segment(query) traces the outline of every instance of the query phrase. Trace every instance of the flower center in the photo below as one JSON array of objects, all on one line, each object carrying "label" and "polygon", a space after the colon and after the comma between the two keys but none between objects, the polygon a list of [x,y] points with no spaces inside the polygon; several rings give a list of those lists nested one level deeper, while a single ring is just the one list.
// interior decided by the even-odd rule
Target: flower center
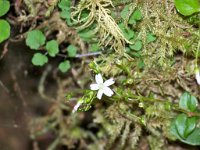
[{"label": "flower center", "polygon": [[103,90],[102,89],[104,88],[104,84],[102,83],[99,84],[99,89]]}]

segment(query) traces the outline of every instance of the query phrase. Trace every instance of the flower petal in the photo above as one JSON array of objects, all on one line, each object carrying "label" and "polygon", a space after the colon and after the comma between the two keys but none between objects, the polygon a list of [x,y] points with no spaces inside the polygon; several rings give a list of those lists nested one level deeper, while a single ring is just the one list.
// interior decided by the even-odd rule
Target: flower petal
[{"label": "flower petal", "polygon": [[100,99],[101,99],[104,92],[102,91],[104,90],[99,90],[97,94],[97,98]]},{"label": "flower petal", "polygon": [[200,73],[198,68],[195,72],[196,79],[198,84],[200,85]]},{"label": "flower petal", "polygon": [[106,96],[110,97],[115,93],[108,87],[104,87],[103,92]]},{"label": "flower petal", "polygon": [[99,89],[99,85],[97,84],[91,84],[90,87],[91,90],[98,90]]},{"label": "flower petal", "polygon": [[114,79],[112,78],[110,79],[105,81],[104,84],[105,86],[109,86],[115,83]]},{"label": "flower petal", "polygon": [[83,102],[78,102],[74,107],[72,111],[72,113],[75,113],[78,109],[82,103]]},{"label": "flower petal", "polygon": [[95,74],[95,79],[97,84],[103,83],[103,79],[101,75],[102,74],[97,74],[96,76]]}]

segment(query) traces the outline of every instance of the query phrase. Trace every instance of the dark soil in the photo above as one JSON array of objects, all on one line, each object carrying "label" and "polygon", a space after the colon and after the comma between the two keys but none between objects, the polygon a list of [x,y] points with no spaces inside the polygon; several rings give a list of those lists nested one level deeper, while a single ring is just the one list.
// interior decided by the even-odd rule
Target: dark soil
[{"label": "dark soil", "polygon": [[[4,57],[0,61],[0,122],[0,150],[28,150],[33,149],[30,147],[34,147],[29,137],[28,123],[30,119],[40,116],[44,115],[46,111],[45,111],[48,106],[44,101],[39,95],[37,89],[39,80],[41,76],[43,68],[34,67],[31,63],[32,51],[27,48],[23,41],[18,43],[10,43],[9,48],[8,46],[8,51]],[[49,90],[54,87],[52,83],[51,85],[47,85]],[[3,44],[1,44],[1,53],[3,50]]]}]

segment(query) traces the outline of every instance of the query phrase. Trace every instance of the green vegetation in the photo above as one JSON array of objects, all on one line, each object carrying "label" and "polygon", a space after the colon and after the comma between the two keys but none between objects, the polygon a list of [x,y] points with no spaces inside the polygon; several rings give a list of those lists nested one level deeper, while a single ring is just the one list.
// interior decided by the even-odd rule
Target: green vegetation
[{"label": "green vegetation", "polygon": [[187,16],[191,15],[197,12],[200,12],[200,4],[199,0],[175,0],[174,3],[175,1],[175,5],[177,9],[182,15]]},{"label": "green vegetation", "polygon": [[[45,45],[46,38],[44,34],[39,30],[33,30],[28,32],[26,40],[26,45],[30,47],[30,48],[38,51],[43,50],[44,50],[48,53],[43,54],[39,53],[34,54],[32,60],[33,65],[38,66],[44,66],[48,61],[48,57],[46,56],[47,54],[51,57],[56,57],[59,53],[59,45],[57,41],[55,40],[51,40],[46,42],[46,44]],[[60,63],[58,67],[60,71],[64,73],[68,71],[69,70],[71,66],[70,67],[70,63],[68,60],[64,60],[64,61]],[[71,57],[75,57],[77,53],[77,49],[75,46],[71,45],[70,44],[67,48],[68,56]],[[46,45],[45,46],[45,47],[42,46]]]},{"label": "green vegetation", "polygon": [[[180,114],[175,118],[174,122],[171,123],[171,132],[179,139],[183,142],[192,145],[200,145],[199,133],[200,129],[198,125],[198,121],[200,118],[200,116],[193,116],[193,112],[194,114],[197,113],[198,115],[199,110],[197,109],[198,105],[198,101],[197,101],[196,97],[193,96],[186,92],[181,97],[179,103],[179,107],[180,109],[184,109],[189,114],[183,114],[185,113]],[[189,112],[191,112],[191,116],[189,113]]]},{"label": "green vegetation", "polygon": [[41,46],[45,44],[46,38],[44,34],[39,30],[35,30],[28,32],[28,33],[26,41],[27,46],[28,46],[32,49],[37,50]]},{"label": "green vegetation", "polygon": [[[29,9],[29,16],[26,18],[45,17],[44,21],[38,20],[34,25],[30,25],[29,30],[24,33],[26,40],[26,45],[35,52],[32,58],[32,64],[40,67],[46,64],[51,63],[49,58],[53,57],[52,61],[57,60],[54,70],[59,69],[62,75],[67,72],[74,77],[58,77],[58,94],[56,98],[50,98],[40,91],[41,96],[53,105],[51,111],[45,116],[31,121],[31,135],[34,140],[48,132],[54,133],[54,140],[48,150],[55,150],[59,145],[77,149],[86,149],[90,150],[99,149],[111,150],[114,149],[119,150],[140,149],[141,143],[145,142],[151,150],[160,150],[167,149],[171,143],[166,141],[174,141],[178,140],[185,144],[196,146],[200,146],[200,108],[199,104],[200,96],[200,75],[199,71],[200,45],[200,24],[199,20],[200,12],[200,5],[199,0],[165,0],[167,1],[147,0],[133,1],[127,0],[123,1],[115,0],[80,0],[75,2],[70,0],[61,0],[47,6],[48,10],[37,12],[36,5],[42,7],[42,2],[30,2],[25,4]],[[9,37],[8,29],[5,34],[0,34],[0,42]],[[97,75],[101,75],[103,79],[99,79]],[[96,86],[91,82],[96,80]],[[0,33],[2,24],[0,19]],[[112,89],[108,88],[112,84]]]},{"label": "green vegetation", "polygon": [[[10,25],[6,20],[2,19],[0,19],[0,43],[1,43],[9,38],[10,34]],[[0,0],[0,17],[4,16],[9,10],[10,8],[10,2],[7,0]]]}]

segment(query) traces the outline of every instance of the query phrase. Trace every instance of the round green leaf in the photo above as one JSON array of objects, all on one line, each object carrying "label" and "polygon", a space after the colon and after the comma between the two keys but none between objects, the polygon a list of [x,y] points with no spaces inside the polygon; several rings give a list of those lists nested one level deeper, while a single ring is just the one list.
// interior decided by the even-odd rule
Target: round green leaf
[{"label": "round green leaf", "polygon": [[184,94],[180,97],[179,106],[179,107],[188,111],[194,112],[196,109],[198,105],[198,101],[197,101],[196,97],[192,96],[190,93],[187,92],[183,93]]},{"label": "round green leaf", "polygon": [[69,61],[68,60],[63,62],[62,62],[59,64],[59,68],[61,72],[65,73],[66,72],[70,69],[71,66]]},{"label": "round green leaf", "polygon": [[9,11],[10,7],[10,2],[7,0],[0,0],[0,17],[4,15]]},{"label": "round green leaf", "polygon": [[35,53],[32,59],[32,63],[36,66],[43,66],[44,64],[48,62],[48,57],[40,53],[36,53],[36,55]]},{"label": "round green leaf", "polygon": [[[177,119],[173,121],[170,128],[170,132],[177,138],[181,141],[188,144],[193,145],[200,145],[200,128],[196,126],[196,118],[194,117],[190,118],[186,118],[188,117],[184,114],[181,114],[181,117],[180,115],[176,118]],[[180,117],[178,122],[177,118]],[[177,127],[177,126],[183,126],[178,128]],[[182,132],[180,130],[180,129],[184,131]],[[180,135],[181,132],[183,135]],[[183,122],[180,121],[185,121]],[[186,123],[185,125],[183,124]]]},{"label": "round green leaf", "polygon": [[10,26],[8,22],[6,20],[0,19],[0,43],[9,38],[10,34]]},{"label": "round green leaf", "polygon": [[71,57],[75,57],[77,53],[77,48],[75,46],[71,45],[69,45],[67,49],[68,53],[68,56]]},{"label": "round green leaf", "polygon": [[138,40],[133,44],[129,45],[130,48],[134,50],[138,51],[142,49],[142,41]]},{"label": "round green leaf", "polygon": [[46,45],[46,49],[48,53],[51,57],[55,57],[56,55],[56,53],[57,55],[59,51],[58,42],[55,40],[50,40],[52,41],[48,41]]},{"label": "round green leaf", "polygon": [[30,47],[32,49],[33,49],[37,50],[40,46],[44,45],[46,38],[43,33],[39,30],[33,30],[29,32],[28,33],[26,40],[26,45]]},{"label": "round green leaf", "polygon": [[196,12],[200,12],[200,1],[198,0],[174,0],[175,5],[179,13],[180,12],[182,15],[187,16],[191,15]]},{"label": "round green leaf", "polygon": [[180,137],[183,137],[181,138],[186,139],[194,130],[196,126],[196,118],[194,117],[187,117],[187,115],[183,114],[179,114],[181,115],[178,115],[175,121],[176,128],[178,133],[179,133]]}]

